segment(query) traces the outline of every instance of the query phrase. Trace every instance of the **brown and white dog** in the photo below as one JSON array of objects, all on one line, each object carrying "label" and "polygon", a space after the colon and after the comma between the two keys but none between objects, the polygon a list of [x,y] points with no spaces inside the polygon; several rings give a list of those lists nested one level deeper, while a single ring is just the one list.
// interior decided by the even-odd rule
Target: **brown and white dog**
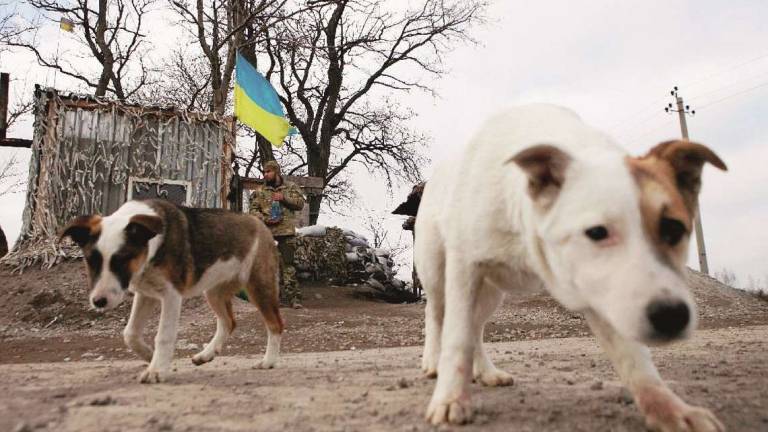
[{"label": "brown and white dog", "polygon": [[[182,299],[204,294],[217,319],[216,333],[203,350],[193,356],[192,361],[197,365],[211,361],[221,350],[235,327],[231,298],[244,287],[250,301],[260,310],[268,332],[267,351],[258,367],[272,369],[278,360],[283,323],[279,310],[278,264],[275,244],[268,228],[254,217],[219,209],[203,209],[180,207],[163,200],[128,201],[107,218],[96,215],[76,217],[62,232],[61,237],[69,237],[80,246],[84,254],[90,287],[90,303],[98,310],[112,309],[121,303],[127,289],[134,293],[131,315],[123,333],[125,344],[150,364],[140,376],[141,383],[159,383],[168,372],[174,353]],[[143,340],[143,333],[158,301],[161,306],[160,322],[153,349]]]},{"label": "brown and white dog", "polygon": [[637,158],[628,156],[611,138],[587,125],[572,112],[556,106],[534,105],[513,109],[491,119],[458,157],[439,166],[426,186],[416,219],[415,264],[427,295],[425,344],[422,367],[428,376],[437,376],[437,384],[426,415],[432,424],[466,422],[472,415],[469,392],[471,379],[490,386],[511,384],[513,376],[496,368],[482,347],[484,325],[502,299],[503,293],[543,285],[553,297],[569,309],[581,311],[651,427],[665,431],[723,431],[723,426],[708,410],[687,405],[664,384],[652,362],[647,345],[686,338],[696,326],[695,306],[683,275],[693,219],[696,213],[702,167],[706,161],[725,171],[725,164],[706,146],[686,141],[665,142],[651,149],[647,155]]}]

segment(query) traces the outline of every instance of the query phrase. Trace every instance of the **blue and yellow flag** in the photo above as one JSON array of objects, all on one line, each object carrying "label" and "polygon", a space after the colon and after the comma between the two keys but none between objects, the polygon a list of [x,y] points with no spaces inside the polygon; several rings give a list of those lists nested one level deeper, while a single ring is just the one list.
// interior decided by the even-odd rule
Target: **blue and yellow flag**
[{"label": "blue and yellow flag", "polygon": [[251,127],[275,146],[282,147],[284,138],[289,134],[293,132],[290,124],[286,118],[276,91],[272,86],[239,52],[236,57],[235,110],[235,116],[243,123]]},{"label": "blue and yellow flag", "polygon": [[60,20],[60,29],[67,32],[73,32],[74,28],[74,23],[72,20],[65,17],[61,17]]}]

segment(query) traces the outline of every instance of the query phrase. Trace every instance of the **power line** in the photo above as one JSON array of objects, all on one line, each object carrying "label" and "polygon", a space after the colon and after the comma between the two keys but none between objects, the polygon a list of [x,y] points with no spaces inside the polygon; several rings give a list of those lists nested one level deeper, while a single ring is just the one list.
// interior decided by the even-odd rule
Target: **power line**
[{"label": "power line", "polygon": [[764,82],[757,85],[743,90],[726,96],[716,100],[710,102],[701,106],[700,109],[711,106],[726,100],[743,94],[762,87],[768,86],[768,82]]},{"label": "power line", "polygon": [[747,65],[763,59],[768,58],[768,53],[764,53],[756,57],[733,66],[727,67],[713,73],[704,76],[688,84],[689,87],[695,86],[710,79],[714,77],[722,74],[728,72],[739,69]]},{"label": "power line", "polygon": [[[657,108],[659,103],[665,98],[658,98],[652,102],[641,109],[636,111],[629,115],[621,118],[621,119],[610,124],[608,128],[611,129],[617,128],[620,126],[625,126],[631,122],[630,129],[636,127],[637,124],[643,124],[647,122],[650,118],[654,117],[660,113]],[[647,117],[639,122],[632,122],[633,119],[639,115],[648,111],[654,108],[655,112],[649,117]]]},{"label": "power line", "polygon": [[689,98],[689,101],[701,99],[702,97],[717,93],[727,89],[741,85],[748,81],[752,80],[756,78],[762,78],[766,75],[768,75],[768,70],[763,72],[744,79],[738,80],[714,89],[698,94],[691,98]]},{"label": "power line", "polygon": [[641,140],[655,132],[668,127],[673,124],[673,120],[670,119],[663,123],[655,127],[648,129],[641,133],[634,136],[634,139],[630,134],[630,138],[626,141],[631,144],[641,144]]},{"label": "power line", "polygon": [[[627,116],[610,124],[608,128],[613,129],[630,124],[630,127],[623,129],[636,129],[654,119],[661,111],[657,111],[652,115],[644,117],[641,121],[632,121],[639,115],[646,112],[655,106],[665,98],[662,97],[655,100],[651,103]],[[712,73],[703,76],[693,81],[689,86],[696,86],[722,74],[740,69],[746,66],[764,59],[768,58],[768,53],[764,53],[758,56],[736,64],[722,68]],[[738,81],[694,96],[688,100],[696,100],[700,98],[726,89],[742,83],[744,80]],[[746,79],[751,79],[764,76],[766,72],[763,72]],[[651,130],[658,130],[658,127]],[[642,136],[648,135],[645,132]]]}]

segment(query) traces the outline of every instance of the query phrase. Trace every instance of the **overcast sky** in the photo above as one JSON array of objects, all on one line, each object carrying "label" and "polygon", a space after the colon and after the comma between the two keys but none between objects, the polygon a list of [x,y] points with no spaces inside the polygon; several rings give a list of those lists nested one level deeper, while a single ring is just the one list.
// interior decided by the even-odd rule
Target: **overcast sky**
[{"label": "overcast sky", "polygon": [[[768,25],[768,2],[762,1],[559,1],[495,1],[488,12],[489,23],[472,31],[480,45],[460,47],[444,59],[448,74],[436,84],[439,98],[419,93],[399,94],[399,101],[419,113],[412,125],[433,136],[433,143],[428,152],[434,163],[458,151],[489,115],[506,107],[529,102],[548,102],[564,105],[578,112],[587,122],[609,132],[630,152],[638,155],[663,140],[681,136],[676,116],[666,114],[662,109],[670,102],[669,91],[675,85],[696,114],[688,119],[690,138],[712,147],[728,165],[730,171],[722,173],[711,167],[705,168],[700,202],[711,272],[725,268],[735,271],[744,286],[750,276],[765,283],[768,277],[768,166]],[[393,199],[386,198],[381,181],[362,174],[356,176],[360,197],[359,209],[350,210],[350,217],[322,216],[321,223],[336,223],[362,231],[358,215],[364,209],[384,214],[408,191],[398,191]],[[0,56],[0,69],[26,80],[12,83],[28,91],[35,82],[53,86],[53,74],[36,66],[26,54]],[[11,241],[16,238],[25,197],[19,195],[0,197],[0,223]],[[393,240],[401,236],[399,218],[389,217],[386,222]],[[15,137],[30,138],[31,126],[24,123],[13,132]],[[29,151],[17,151],[26,166]],[[690,266],[698,268],[695,253],[691,253]],[[0,158],[6,158],[10,151],[1,149]],[[52,28],[51,38],[61,36]],[[432,166],[424,168],[427,178]]]}]

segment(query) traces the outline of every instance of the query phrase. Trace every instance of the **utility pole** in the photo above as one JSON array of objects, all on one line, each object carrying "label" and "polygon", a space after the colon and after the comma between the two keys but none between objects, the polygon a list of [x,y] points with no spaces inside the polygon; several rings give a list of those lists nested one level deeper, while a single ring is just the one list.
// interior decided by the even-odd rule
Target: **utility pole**
[{"label": "utility pole", "polygon": [[[695,204],[696,210],[694,220],[694,227],[698,252],[699,263],[701,272],[709,276],[709,272],[701,218],[701,213],[697,195]],[[686,114],[695,115],[695,110],[690,110],[690,106],[684,104],[682,96],[679,95],[677,85],[671,91],[671,96],[675,98],[676,110],[670,102],[665,109],[666,113],[676,112],[678,113],[681,131],[682,136],[684,140],[689,140],[686,118]]]}]

